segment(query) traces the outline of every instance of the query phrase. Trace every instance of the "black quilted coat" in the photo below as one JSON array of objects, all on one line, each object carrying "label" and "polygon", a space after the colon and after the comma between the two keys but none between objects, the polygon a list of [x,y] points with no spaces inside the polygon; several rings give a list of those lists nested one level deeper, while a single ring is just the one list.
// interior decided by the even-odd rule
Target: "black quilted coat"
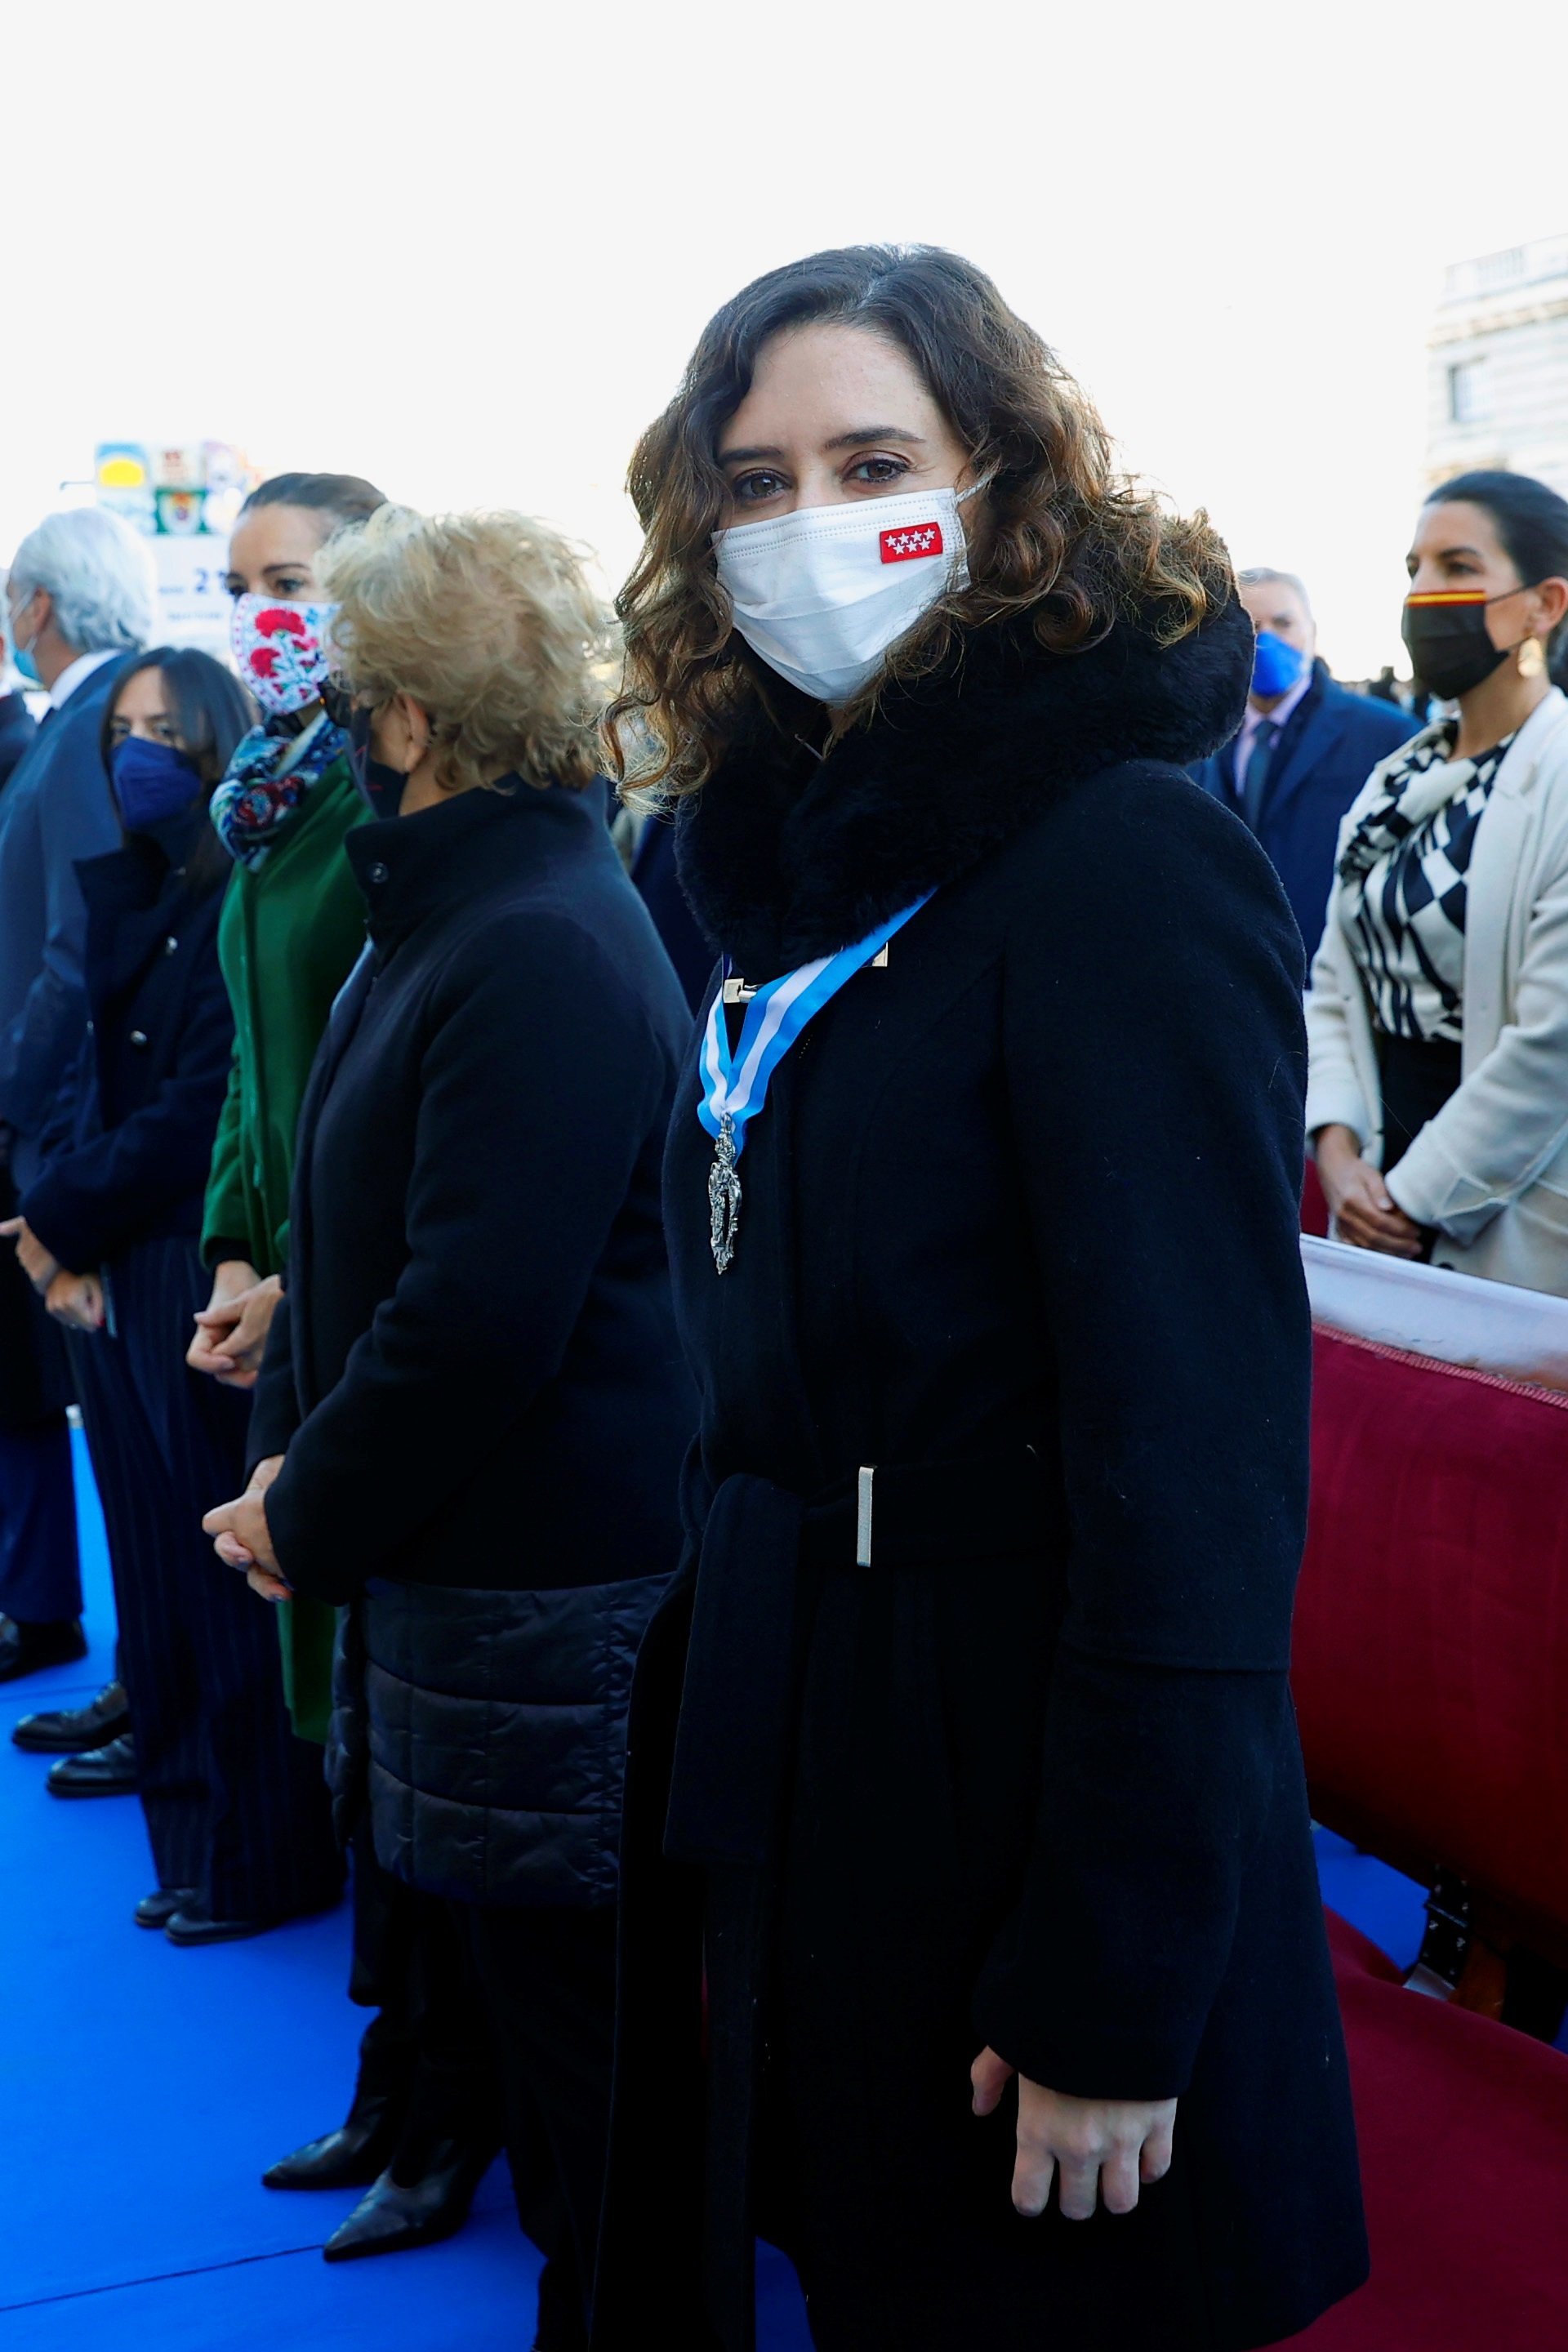
[{"label": "black quilted coat", "polygon": [[286,1306],[274,1326],[253,1425],[252,1458],[288,1450],[268,1508],[281,1570],[297,1591],[349,1606],[339,1663],[331,1769],[345,1808],[368,1799],[383,1865],[428,1892],[490,1906],[603,1905],[614,1901],[626,1706],[637,1639],[679,1557],[675,1485],[695,1411],[674,1332],[659,1209],[659,1158],[689,1013],[657,936],[608,840],[600,786],[582,795],[515,784],[352,832],[345,848],[367,898],[371,947],[335,1007],[301,1114]]}]

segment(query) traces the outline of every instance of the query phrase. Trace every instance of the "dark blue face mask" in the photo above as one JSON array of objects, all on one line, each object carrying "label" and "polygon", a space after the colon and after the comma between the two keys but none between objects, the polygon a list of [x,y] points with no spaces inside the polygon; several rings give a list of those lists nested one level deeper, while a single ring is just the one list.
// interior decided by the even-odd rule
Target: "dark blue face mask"
[{"label": "dark blue face mask", "polygon": [[110,762],[113,793],[127,833],[141,833],[188,809],[199,795],[203,785],[198,763],[192,756],[170,744],[130,735],[113,748]]},{"label": "dark blue face mask", "polygon": [[377,819],[395,818],[399,814],[403,793],[407,780],[404,772],[374,759],[372,739],[374,711],[357,706],[351,712],[347,725],[350,763],[357,785]]},{"label": "dark blue face mask", "polygon": [[1306,666],[1306,655],[1268,630],[1261,630],[1257,635],[1251,691],[1261,699],[1270,699],[1283,695],[1298,683]]}]

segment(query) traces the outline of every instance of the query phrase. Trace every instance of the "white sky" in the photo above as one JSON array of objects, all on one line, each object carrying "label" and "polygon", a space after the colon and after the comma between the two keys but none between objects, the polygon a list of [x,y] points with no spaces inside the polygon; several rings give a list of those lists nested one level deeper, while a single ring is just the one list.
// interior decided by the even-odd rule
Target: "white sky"
[{"label": "white sky", "polygon": [[321,0],[273,9],[216,0],[29,9],[7,31],[0,104],[8,289],[0,388],[0,561],[105,437],[234,439],[265,468],[355,470],[416,506],[514,505],[547,514],[595,545],[617,581],[636,543],[621,479],[635,435],[664,402],[706,316],[759,270],[825,246],[870,238],[935,240],[971,255],[1087,383],[1131,465],[1184,504],[1205,503],[1238,561],[1301,571],[1319,606],[1321,650],[1347,676],[1400,658],[1397,611],[1424,446],[1425,341],[1445,261],[1568,227],[1568,14],[1552,0],[1512,16],[1463,0],[1309,0],[1296,6],[973,1],[868,11],[814,1],[547,8],[483,0]]}]

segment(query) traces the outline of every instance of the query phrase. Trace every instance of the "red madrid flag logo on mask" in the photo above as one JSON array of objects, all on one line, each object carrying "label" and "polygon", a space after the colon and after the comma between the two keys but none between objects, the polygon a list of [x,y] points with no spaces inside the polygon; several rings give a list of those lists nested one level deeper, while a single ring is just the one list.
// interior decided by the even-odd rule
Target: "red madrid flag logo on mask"
[{"label": "red madrid flag logo on mask", "polygon": [[943,553],[943,538],[940,522],[932,521],[882,531],[879,535],[880,560],[884,564],[938,555]]}]

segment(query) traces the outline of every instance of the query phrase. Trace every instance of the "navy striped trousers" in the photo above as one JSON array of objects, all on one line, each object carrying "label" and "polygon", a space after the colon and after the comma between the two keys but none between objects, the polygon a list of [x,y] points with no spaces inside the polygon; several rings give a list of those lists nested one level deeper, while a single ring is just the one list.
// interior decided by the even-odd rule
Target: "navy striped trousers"
[{"label": "navy striped trousers", "polygon": [[0,1612],[26,1624],[79,1618],[82,1612],[70,1439],[64,1411],[20,1430],[0,1423]]},{"label": "navy striped trousers", "polygon": [[196,1888],[214,1917],[278,1920],[330,1904],[342,1885],[342,1862],[333,1838],[321,1748],[294,1738],[283,1703],[279,1644],[270,1607],[216,1556],[200,1523],[204,1511],[242,1491],[249,1399],[184,1366],[194,1314],[210,1289],[194,1242],[174,1239],[142,1242],[113,1259],[106,1271],[112,1329],[71,1338],[72,1366],[105,1516],[142,1803],[160,1886]]}]

